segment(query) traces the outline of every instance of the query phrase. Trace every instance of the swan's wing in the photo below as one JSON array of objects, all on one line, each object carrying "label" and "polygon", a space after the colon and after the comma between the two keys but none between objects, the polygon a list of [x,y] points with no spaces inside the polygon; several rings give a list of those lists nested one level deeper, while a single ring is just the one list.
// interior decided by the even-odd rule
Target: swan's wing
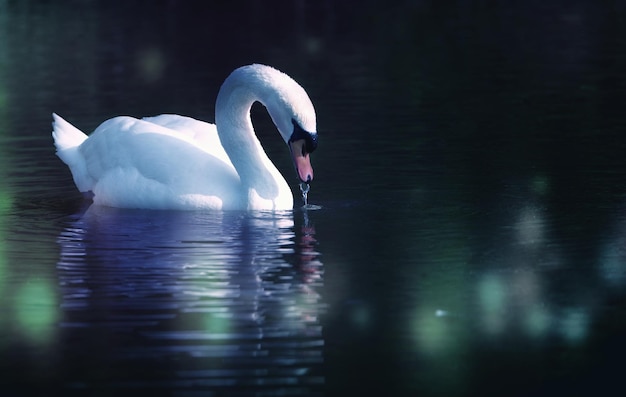
[{"label": "swan's wing", "polygon": [[[156,142],[175,142],[180,142],[180,149],[184,153],[185,147],[192,146],[217,161],[234,170],[232,163],[221,145],[215,126],[211,124],[198,121],[187,117],[172,115],[162,115],[144,119],[138,119],[127,116],[119,116],[103,122],[91,135],[87,141],[84,150],[92,149],[94,154],[93,159],[100,158],[96,153],[108,153],[106,162],[112,162],[110,166],[120,166],[115,161],[122,160],[133,161],[132,155],[128,155],[128,160],[115,154],[119,151],[124,152],[146,153],[139,143],[143,139],[148,139],[147,135],[155,135]],[[173,148],[163,144],[160,148],[152,147],[151,155],[156,155],[155,161],[159,156],[172,157],[174,152]],[[184,156],[176,160],[181,162],[185,161]],[[136,147],[131,146],[131,142],[137,143]]]},{"label": "swan's wing", "polygon": [[[240,207],[240,178],[222,148],[224,160],[215,154],[215,148],[207,152],[194,138],[194,131],[181,132],[152,122],[125,116],[120,116],[103,122],[79,148],[84,162],[84,171],[94,183],[87,189],[93,191],[99,203],[121,207],[152,208],[180,208],[194,206],[222,208],[227,204]],[[217,200],[213,205],[205,201]]]},{"label": "swan's wing", "polygon": [[189,117],[171,114],[165,114],[151,117],[145,117],[141,120],[167,128],[185,136],[190,140],[207,152],[225,162],[231,164],[230,160],[223,148],[217,132],[216,125],[198,120]]}]

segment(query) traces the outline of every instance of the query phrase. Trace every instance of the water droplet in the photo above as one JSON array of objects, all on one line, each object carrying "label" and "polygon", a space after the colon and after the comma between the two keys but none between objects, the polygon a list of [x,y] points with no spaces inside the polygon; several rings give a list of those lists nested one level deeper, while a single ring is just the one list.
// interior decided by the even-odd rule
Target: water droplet
[{"label": "water droplet", "polygon": [[310,185],[308,183],[304,182],[301,182],[299,186],[302,194],[303,202],[305,207],[308,206],[308,193],[310,189]]}]

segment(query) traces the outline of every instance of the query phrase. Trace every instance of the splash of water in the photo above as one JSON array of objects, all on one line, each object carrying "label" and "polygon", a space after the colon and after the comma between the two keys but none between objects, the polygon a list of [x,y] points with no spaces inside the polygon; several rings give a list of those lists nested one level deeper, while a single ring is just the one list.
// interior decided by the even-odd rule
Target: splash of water
[{"label": "splash of water", "polygon": [[308,205],[308,193],[310,189],[310,185],[308,183],[304,182],[301,182],[299,186],[301,191],[304,205],[304,207],[307,207]]},{"label": "splash of water", "polygon": [[305,210],[317,210],[322,209],[322,207],[318,205],[308,203],[308,193],[310,189],[310,185],[307,183],[303,182],[299,185],[302,195],[303,201],[303,205],[301,208]]}]

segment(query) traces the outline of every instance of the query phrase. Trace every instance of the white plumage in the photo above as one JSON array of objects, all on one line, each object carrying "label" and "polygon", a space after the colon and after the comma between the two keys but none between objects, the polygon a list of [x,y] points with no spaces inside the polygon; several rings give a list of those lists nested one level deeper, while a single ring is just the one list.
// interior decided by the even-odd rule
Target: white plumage
[{"label": "white plumage", "polygon": [[268,66],[250,65],[237,69],[226,79],[219,92],[216,107],[216,125],[177,115],[163,115],[138,119],[126,116],[115,117],[102,123],[89,137],[54,113],[53,136],[58,155],[70,168],[77,188],[82,192],[92,192],[95,204],[127,208],[182,209],[226,209],[279,210],[292,209],[293,196],[288,184],[267,156],[255,135],[250,118],[250,108],[256,100],[265,105],[283,138],[290,147],[300,180],[312,179],[313,174],[308,155],[299,143],[292,139],[296,123],[316,140],[314,108],[304,89],[286,75]]}]

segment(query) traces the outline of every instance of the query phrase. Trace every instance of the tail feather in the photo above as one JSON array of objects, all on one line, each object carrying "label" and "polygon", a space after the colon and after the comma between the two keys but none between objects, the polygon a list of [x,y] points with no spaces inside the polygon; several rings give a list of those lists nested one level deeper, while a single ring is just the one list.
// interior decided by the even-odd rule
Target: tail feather
[{"label": "tail feather", "polygon": [[78,147],[89,137],[59,116],[53,112],[53,130],[52,135],[54,139],[54,143],[57,150],[56,154],[62,161],[68,165],[72,173],[75,184],[81,192],[91,191],[94,184],[94,180],[90,177],[85,160]]},{"label": "tail feather", "polygon": [[54,139],[54,143],[58,153],[64,150],[79,146],[83,141],[87,139],[87,135],[66,121],[55,113],[53,113],[53,130],[52,135]]}]

